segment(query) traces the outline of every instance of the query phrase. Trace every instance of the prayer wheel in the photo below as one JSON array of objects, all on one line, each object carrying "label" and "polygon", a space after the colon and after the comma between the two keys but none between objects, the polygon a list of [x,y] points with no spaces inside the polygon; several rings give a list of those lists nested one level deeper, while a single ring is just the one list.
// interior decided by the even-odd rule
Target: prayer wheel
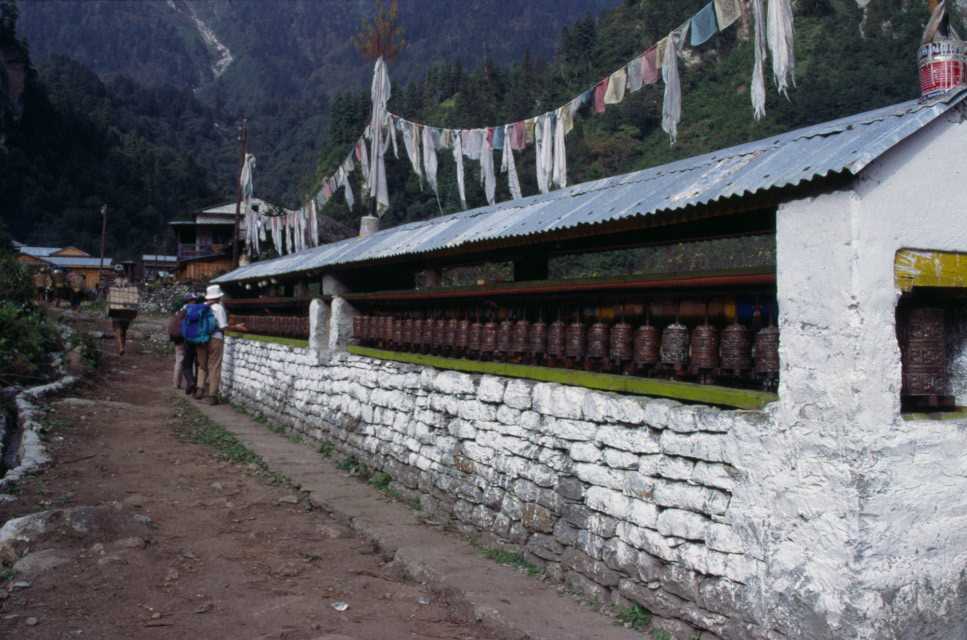
[{"label": "prayer wheel", "polygon": [[588,358],[598,360],[606,360],[609,356],[609,328],[607,324],[602,322],[596,322],[588,328],[587,337],[586,354]]},{"label": "prayer wheel", "polygon": [[529,342],[530,322],[522,319],[517,321],[514,325],[511,348],[511,353],[515,355],[522,355],[528,352]]},{"label": "prayer wheel", "polygon": [[455,351],[457,338],[457,333],[460,321],[454,318],[447,321],[447,325],[445,337],[446,347],[447,351],[451,352],[451,353]]},{"label": "prayer wheel", "polygon": [[635,333],[633,345],[633,362],[635,366],[639,368],[652,367],[658,364],[659,360],[660,340],[658,328],[650,324],[646,324],[639,327]]},{"label": "prayer wheel", "polygon": [[567,358],[577,361],[583,360],[585,353],[585,329],[583,323],[576,321],[567,326],[565,342],[565,354]]},{"label": "prayer wheel", "polygon": [[365,316],[361,315],[357,315],[353,317],[353,337],[356,342],[360,343],[364,341],[364,326]]},{"label": "prayer wheel", "polygon": [[456,354],[462,354],[466,352],[468,348],[469,333],[471,322],[465,319],[458,321],[454,343],[453,347]]},{"label": "prayer wheel", "polygon": [[485,358],[492,358],[497,350],[498,335],[498,328],[496,323],[491,321],[484,324],[481,331],[480,348],[481,356]]},{"label": "prayer wheel", "polygon": [[383,316],[382,318],[380,332],[382,336],[384,346],[390,346],[393,342],[393,316]]},{"label": "prayer wheel", "polygon": [[622,321],[612,327],[610,334],[610,358],[617,363],[623,363],[632,360],[632,343],[633,339],[632,328],[628,323]]},{"label": "prayer wheel", "polygon": [[408,317],[403,320],[402,331],[402,346],[404,349],[408,349],[412,347],[414,341],[413,339],[414,321],[412,317]]},{"label": "prayer wheel", "polygon": [[548,328],[546,342],[546,353],[548,357],[556,359],[564,357],[565,351],[565,335],[566,331],[564,323],[559,320],[550,324]]},{"label": "prayer wheel", "polygon": [[418,352],[422,351],[424,345],[423,338],[425,321],[422,317],[413,319],[411,342],[411,347],[414,352]]},{"label": "prayer wheel", "polygon": [[723,371],[736,375],[741,375],[752,368],[751,351],[751,342],[749,330],[737,321],[722,329],[720,341],[720,366]]},{"label": "prayer wheel", "polygon": [[403,346],[403,320],[397,316],[392,319],[392,343],[395,349]]},{"label": "prayer wheel", "polygon": [[467,352],[474,355],[478,355],[481,350],[482,326],[478,320],[469,324],[467,339]]},{"label": "prayer wheel", "polygon": [[719,366],[719,337],[717,329],[713,326],[706,324],[697,326],[693,331],[691,338],[691,354],[690,365],[693,373],[699,375],[701,383],[709,383],[712,379],[712,372]]},{"label": "prayer wheel", "polygon": [[943,308],[917,307],[908,311],[901,341],[902,379],[902,395],[909,397],[925,396],[932,397],[945,395],[947,391],[947,382],[945,343],[945,320]]},{"label": "prayer wheel", "polygon": [[529,332],[528,343],[528,352],[533,358],[537,359],[544,355],[547,349],[547,325],[542,320],[531,324]]},{"label": "prayer wheel", "polygon": [[660,352],[661,363],[666,366],[672,368],[677,376],[683,375],[686,369],[689,351],[689,333],[685,325],[676,322],[667,326],[662,333]]},{"label": "prayer wheel", "polygon": [[778,374],[780,365],[779,356],[779,339],[780,335],[778,327],[771,325],[763,328],[756,333],[754,353],[754,371],[761,376],[773,376]]},{"label": "prayer wheel", "polygon": [[513,334],[514,323],[510,319],[506,319],[499,323],[497,338],[497,352],[502,355],[506,356],[512,354]]},{"label": "prayer wheel", "polygon": [[433,326],[431,336],[431,345],[434,353],[440,353],[445,350],[446,340],[447,321],[443,318],[438,318],[433,321]]}]

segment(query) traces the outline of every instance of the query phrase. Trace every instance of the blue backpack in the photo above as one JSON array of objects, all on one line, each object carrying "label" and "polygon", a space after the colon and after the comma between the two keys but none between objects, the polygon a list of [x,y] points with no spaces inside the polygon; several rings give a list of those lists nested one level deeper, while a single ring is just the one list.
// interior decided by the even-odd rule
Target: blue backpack
[{"label": "blue backpack", "polygon": [[215,330],[217,322],[209,306],[205,304],[192,304],[187,306],[185,316],[181,324],[181,328],[182,336],[186,342],[193,344],[204,344],[208,342]]}]

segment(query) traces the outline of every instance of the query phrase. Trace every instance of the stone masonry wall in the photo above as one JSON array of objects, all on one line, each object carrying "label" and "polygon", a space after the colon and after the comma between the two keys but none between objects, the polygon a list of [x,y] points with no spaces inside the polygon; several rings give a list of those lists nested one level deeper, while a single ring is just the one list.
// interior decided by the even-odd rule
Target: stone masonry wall
[{"label": "stone masonry wall", "polygon": [[463,531],[516,545],[551,576],[593,600],[618,604],[638,603],[665,619],[664,626],[682,638],[772,638],[783,636],[760,627],[764,568],[754,526],[748,525],[732,504],[758,502],[753,499],[733,500],[737,492],[753,491],[734,463],[739,447],[733,431],[755,434],[768,430],[771,420],[766,413],[734,411],[590,391],[584,388],[453,372],[340,354],[322,360],[311,350],[232,338],[226,348],[222,390],[232,401],[316,440],[329,440],[339,449],[392,476],[397,491],[420,500],[422,510],[440,518],[452,518]]}]

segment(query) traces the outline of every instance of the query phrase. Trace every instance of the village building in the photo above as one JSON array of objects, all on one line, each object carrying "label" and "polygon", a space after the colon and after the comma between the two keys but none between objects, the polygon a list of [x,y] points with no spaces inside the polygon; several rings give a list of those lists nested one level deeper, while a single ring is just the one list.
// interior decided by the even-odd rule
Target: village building
[{"label": "village building", "polygon": [[140,271],[137,280],[142,281],[151,281],[163,276],[174,275],[176,271],[178,263],[177,255],[142,254],[140,264]]},{"label": "village building", "polygon": [[[76,247],[44,247],[25,245],[21,243],[15,242],[14,247],[17,251],[17,261],[28,268],[35,270],[46,269],[52,272],[65,274],[72,272],[81,274],[84,279],[84,288],[88,290],[96,290],[100,281],[102,262],[100,258],[92,256],[88,253]],[[113,276],[112,266],[114,261],[110,258],[104,258],[103,263],[104,275],[109,278]]]},{"label": "village building", "polygon": [[[550,576],[600,602],[636,603],[680,625],[681,635],[731,639],[798,638],[966,637],[967,475],[967,405],[967,162],[967,93],[961,91],[937,100],[907,102],[653,168],[385,230],[239,268],[215,280],[233,294],[227,305],[252,333],[227,339],[222,386],[230,401],[348,454],[394,478],[392,487],[436,519],[449,518],[464,532],[520,548]],[[559,257],[658,245],[691,251],[722,238],[767,239],[774,247],[774,264],[729,270],[571,280],[551,280]],[[448,273],[480,263],[510,264],[508,281],[454,284]]]},{"label": "village building", "polygon": [[[190,214],[187,219],[173,221],[169,223],[176,235],[176,278],[183,282],[203,282],[231,270],[234,265],[233,258],[233,237],[236,221],[236,203],[233,201]],[[259,199],[253,199],[252,207],[259,210],[272,208],[269,204]],[[239,225],[239,240],[245,237],[245,220],[243,215]]]}]

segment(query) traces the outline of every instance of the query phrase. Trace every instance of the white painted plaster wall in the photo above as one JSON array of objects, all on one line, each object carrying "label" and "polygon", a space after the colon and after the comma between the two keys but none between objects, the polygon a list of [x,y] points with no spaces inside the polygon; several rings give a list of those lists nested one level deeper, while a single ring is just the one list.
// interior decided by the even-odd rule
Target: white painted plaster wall
[{"label": "white painted plaster wall", "polygon": [[902,247],[967,252],[967,127],[958,111],[932,124],[870,166],[848,190],[783,204],[778,211],[778,293],[780,310],[782,374],[775,435],[748,463],[751,475],[761,475],[765,505],[747,505],[747,513],[773,508],[758,524],[766,549],[764,587],[782,595],[775,615],[781,627],[798,622],[797,638],[967,638],[967,577],[967,422],[906,422],[899,416],[900,355],[895,333],[895,306],[899,296],[894,283],[894,255]]}]

